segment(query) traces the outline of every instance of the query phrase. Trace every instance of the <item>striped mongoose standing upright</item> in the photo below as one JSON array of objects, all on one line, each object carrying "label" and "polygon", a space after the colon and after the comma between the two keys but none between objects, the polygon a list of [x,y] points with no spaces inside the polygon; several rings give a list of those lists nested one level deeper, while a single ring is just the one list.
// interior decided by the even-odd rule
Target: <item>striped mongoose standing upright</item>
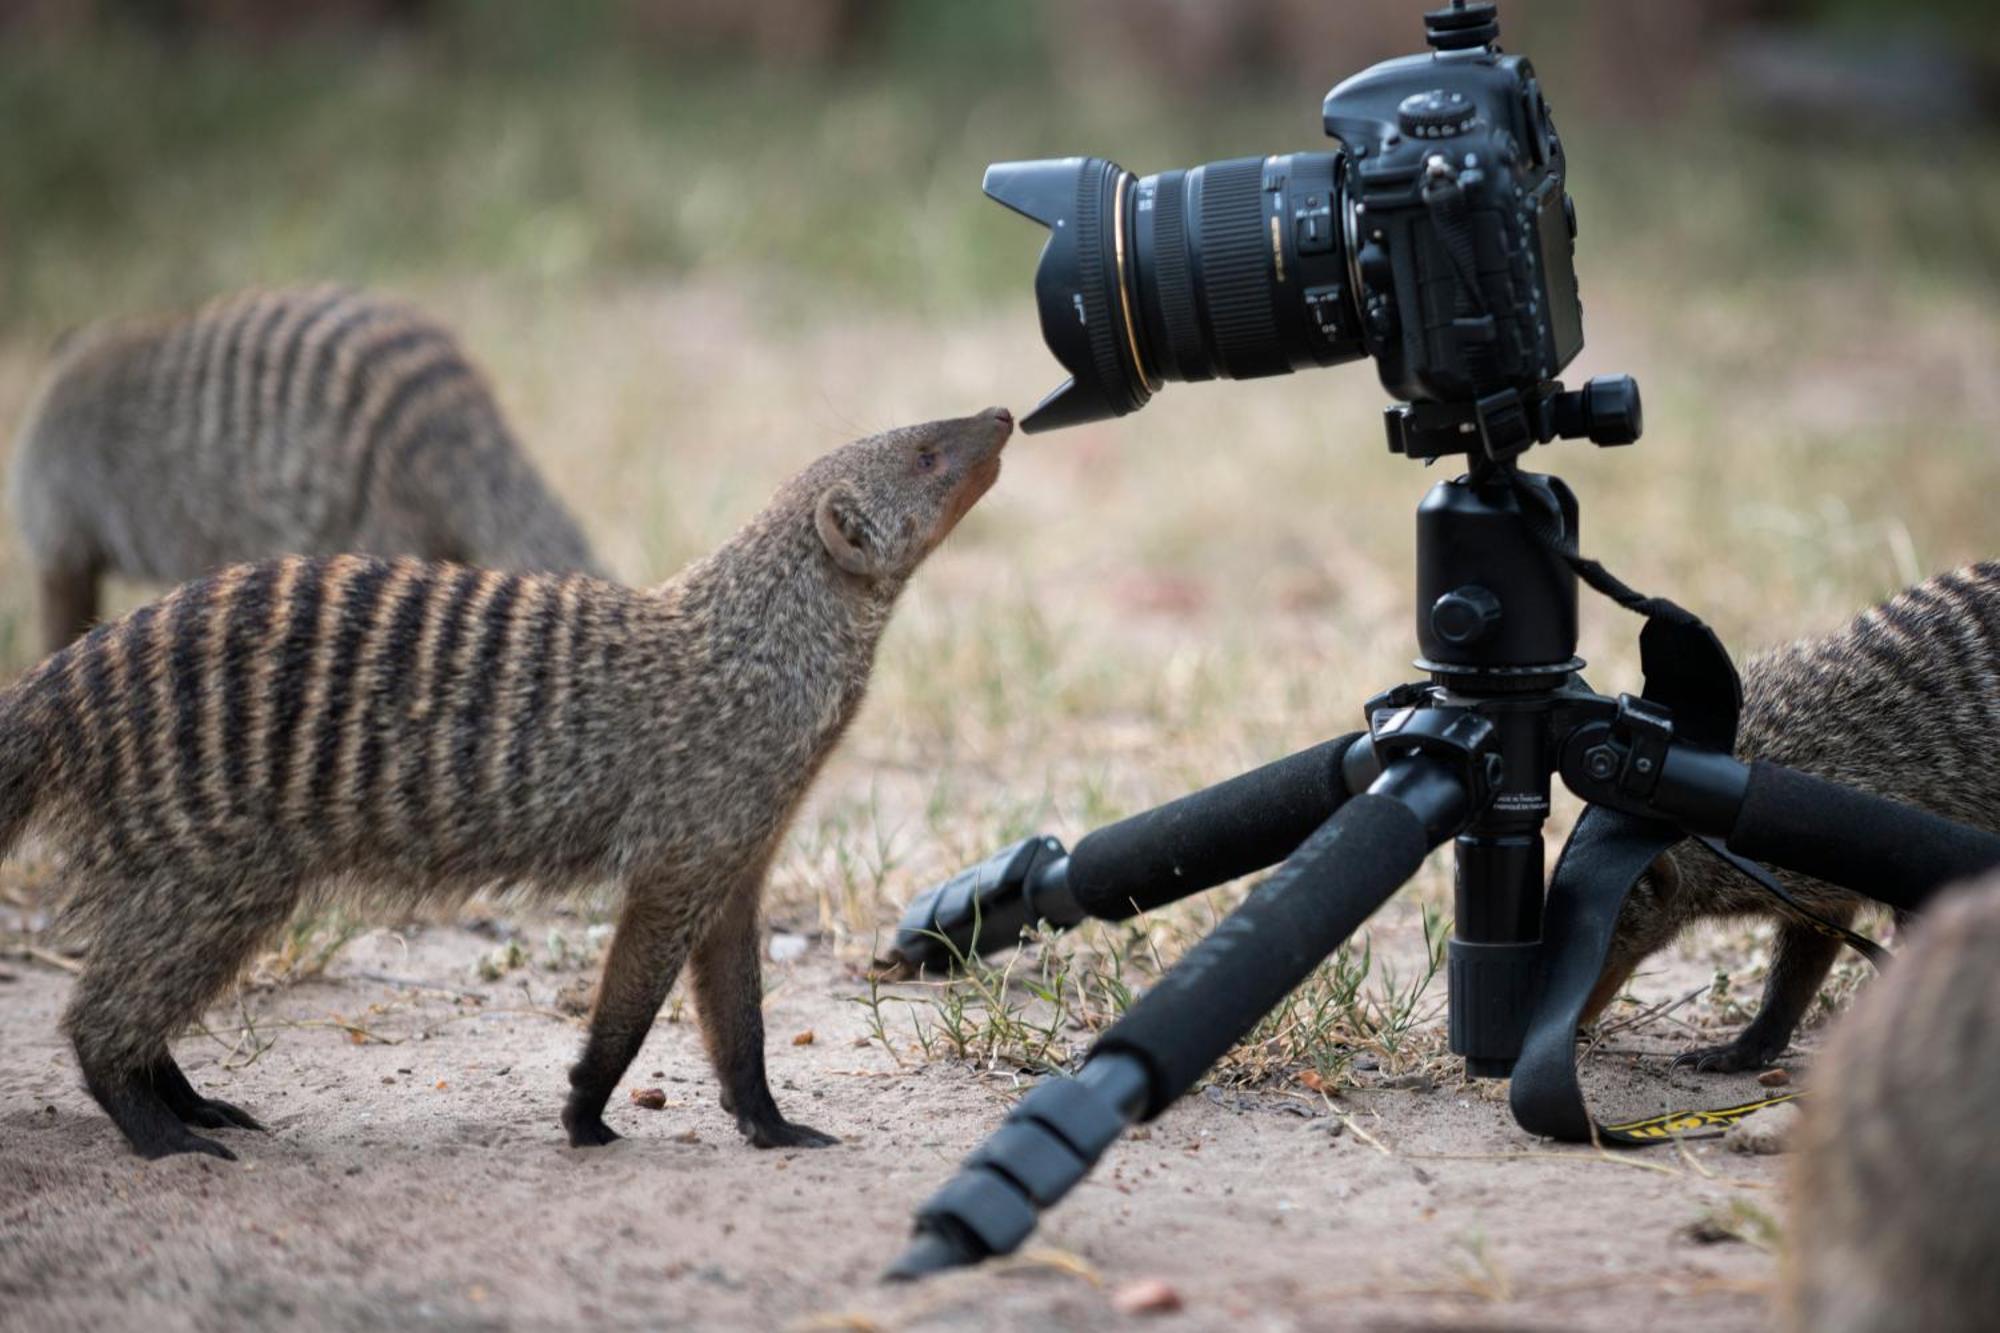
[{"label": "striped mongoose standing upright", "polygon": [[653,591],[633,591],[583,575],[513,574],[407,559],[297,557],[227,568],[90,632],[0,695],[0,851],[36,826],[67,859],[63,921],[88,942],[64,1021],[90,1091],[141,1154],[230,1153],[194,1127],[256,1126],[244,1113],[192,1090],[168,1048],[299,906],[338,896],[403,907],[502,883],[549,894],[614,879],[624,900],[562,1120],[575,1146],[613,1140],[602,1111],[686,959],[724,1104],[758,1146],[828,1143],[827,1136],[783,1120],[766,1085],[756,917],[766,869],[800,798],[862,700],[878,640],[905,580],[995,480],[1013,420],[998,407],[976,416],[891,431],[832,451],[780,489],[770,505],[719,549]]},{"label": "striped mongoose standing upright", "polygon": [[1788,1323],[1802,1333],[1976,1333],[1993,1328],[2000,1309],[2000,1148],[1996,1148],[1994,1120],[2000,1089],[2000,874],[1957,891],[1928,910],[1889,969],[1838,1023],[1814,1071],[1792,1175],[1793,1205],[1786,1239]]},{"label": "striped mongoose standing upright", "polygon": [[217,299],[188,316],[103,324],[71,337],[16,443],[12,504],[38,576],[46,652],[70,642],[96,619],[101,576],[179,583],[233,563],[286,554],[406,554],[505,569],[601,572],[577,524],[519,448],[487,384],[445,328],[408,306],[368,295],[326,287],[242,293]]},{"label": "striped mongoose standing upright", "polygon": [[[1979,828],[2000,831],[2000,610],[2000,562],[1985,562],[1930,579],[1869,610],[1835,634],[1794,643],[1753,660],[1744,671],[1744,704],[1737,743],[1739,757],[1762,758],[1899,800]],[[1613,998],[1638,964],[1702,917],[1776,917],[1780,926],[1760,1012],[1730,1044],[1687,1053],[1698,1069],[1730,1072],[1765,1067],[1781,1055],[1817,993],[1842,945],[1780,909],[1771,896],[1700,847],[1685,843],[1658,860],[1627,898],[1605,973],[1585,1011],[1588,1020]],[[1841,925],[1850,925],[1863,900],[1824,883],[1783,871],[1778,877],[1801,902]]]}]

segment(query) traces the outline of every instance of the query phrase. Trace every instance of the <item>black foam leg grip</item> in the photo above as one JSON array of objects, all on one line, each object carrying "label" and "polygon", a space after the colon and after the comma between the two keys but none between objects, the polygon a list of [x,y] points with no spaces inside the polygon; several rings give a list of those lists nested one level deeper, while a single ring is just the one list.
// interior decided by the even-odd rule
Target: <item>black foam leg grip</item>
[{"label": "black foam leg grip", "polygon": [[1133,1055],[1151,1074],[1146,1119],[1156,1115],[1186,1090],[1417,871],[1433,843],[1421,818],[1399,800],[1366,792],[1349,800],[1228,918],[1172,968],[1096,1043],[1091,1056],[1111,1052]]},{"label": "black foam leg grip", "polygon": [[1084,836],[1069,855],[1068,874],[1071,893],[1090,916],[1120,921],[1275,863],[1292,853],[1349,796],[1340,773],[1345,751],[1362,733],[1355,733],[1321,744]]},{"label": "black foam leg grip", "polygon": [[2000,865],[2000,835],[1962,825],[1926,811],[1759,760],[1752,763],[1742,806],[1726,842],[1731,851],[1841,885],[1897,908],[1915,909],[1941,887]]}]

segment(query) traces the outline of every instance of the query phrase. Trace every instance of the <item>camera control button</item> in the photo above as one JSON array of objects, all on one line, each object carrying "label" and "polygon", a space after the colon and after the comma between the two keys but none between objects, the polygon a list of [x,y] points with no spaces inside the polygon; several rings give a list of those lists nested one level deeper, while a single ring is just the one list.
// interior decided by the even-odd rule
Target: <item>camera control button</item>
[{"label": "camera control button", "polygon": [[1333,211],[1330,203],[1314,195],[1294,212],[1295,240],[1298,252],[1302,255],[1330,253],[1334,246],[1334,226]]},{"label": "camera control button", "polygon": [[1455,136],[1469,130],[1477,119],[1477,106],[1461,93],[1438,89],[1407,96],[1399,103],[1397,113],[1400,129],[1413,138],[1431,140]]}]

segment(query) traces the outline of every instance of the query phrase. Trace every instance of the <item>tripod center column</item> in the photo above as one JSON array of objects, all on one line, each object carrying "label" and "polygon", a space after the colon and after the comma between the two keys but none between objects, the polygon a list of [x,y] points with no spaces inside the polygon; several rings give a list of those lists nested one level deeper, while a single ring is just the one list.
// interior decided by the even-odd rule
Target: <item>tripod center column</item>
[{"label": "tripod center column", "polygon": [[1575,657],[1577,610],[1576,576],[1537,533],[1574,540],[1577,524],[1576,499],[1560,480],[1491,465],[1434,487],[1418,511],[1417,632],[1423,656],[1416,665],[1431,674],[1437,702],[1476,710],[1495,724],[1505,769],[1499,792],[1455,842],[1455,922],[1449,957],[1451,1049],[1465,1058],[1472,1077],[1505,1077],[1513,1067],[1535,998],[1544,886],[1543,825],[1547,819],[1555,757],[1551,728],[1560,693],[1583,663]]}]

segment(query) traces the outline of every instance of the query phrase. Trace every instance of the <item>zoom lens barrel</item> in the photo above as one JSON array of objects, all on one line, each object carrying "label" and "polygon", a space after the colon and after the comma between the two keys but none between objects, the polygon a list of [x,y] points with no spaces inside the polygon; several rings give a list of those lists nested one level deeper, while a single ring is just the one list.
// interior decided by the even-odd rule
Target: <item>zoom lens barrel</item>
[{"label": "zoom lens barrel", "polygon": [[1356,359],[1364,354],[1345,241],[1346,206],[1339,153],[1225,160],[1137,179],[1105,158],[1074,158],[993,165],[983,184],[990,197],[1051,228],[1035,281],[1044,340],[1072,376],[1022,421],[1023,430],[1038,431],[1131,413],[1168,381],[1259,377]]}]

